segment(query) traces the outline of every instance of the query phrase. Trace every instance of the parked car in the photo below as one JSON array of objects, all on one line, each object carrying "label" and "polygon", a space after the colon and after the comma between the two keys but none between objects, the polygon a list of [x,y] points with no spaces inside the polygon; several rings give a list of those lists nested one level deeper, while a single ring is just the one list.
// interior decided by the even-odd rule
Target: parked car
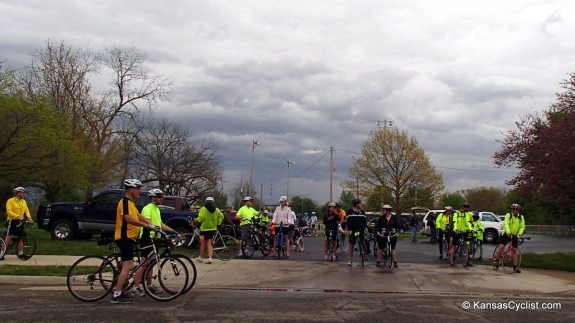
[{"label": "parked car", "polygon": [[[114,234],[118,201],[125,195],[125,190],[112,189],[103,191],[85,202],[57,202],[39,206],[37,214],[38,227],[50,232],[52,239],[59,240],[77,238],[90,239],[94,233],[107,235]],[[186,204],[188,203],[187,198],[166,196],[165,201],[171,201],[172,206],[162,210],[162,221],[167,225],[180,232],[191,232],[188,223],[188,218],[198,214],[188,211]],[[142,191],[139,197],[135,202],[136,206],[140,212],[150,199],[146,191]]]},{"label": "parked car", "polygon": [[[484,236],[484,242],[489,243],[496,243],[499,237],[503,231],[503,222],[498,216],[491,212],[481,211],[472,211],[472,213],[479,215],[479,220],[485,229]],[[429,236],[432,234],[430,228],[427,224],[427,218],[430,213],[435,212],[437,216],[445,210],[430,210],[425,216],[423,220],[424,226],[420,232],[424,235]]]}]

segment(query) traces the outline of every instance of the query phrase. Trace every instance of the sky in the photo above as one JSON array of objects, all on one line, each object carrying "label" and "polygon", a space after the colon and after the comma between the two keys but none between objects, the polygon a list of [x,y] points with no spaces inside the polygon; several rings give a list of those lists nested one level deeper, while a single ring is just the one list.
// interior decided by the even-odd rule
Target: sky
[{"label": "sky", "polygon": [[492,159],[506,133],[514,128],[520,116],[545,111],[561,90],[560,82],[575,70],[575,2],[571,0],[402,1],[380,0],[348,1],[330,0],[254,1],[234,0],[190,1],[108,0],[91,1],[53,0],[0,0],[0,59],[6,67],[19,68],[30,63],[32,52],[44,49],[47,39],[97,51],[116,46],[135,47],[147,55],[146,67],[150,73],[167,75],[173,82],[173,90],[168,101],[158,104],[155,114],[189,127],[195,141],[209,137],[216,140],[224,174],[224,193],[249,180],[253,141],[260,142],[253,150],[253,186],[266,202],[271,203],[287,193],[288,159],[296,163],[289,165],[289,196],[309,197],[320,204],[330,200],[330,146],[334,147],[333,199],[337,200],[342,189],[339,184],[348,177],[353,158],[370,132],[385,122],[415,138],[444,179],[447,193],[483,186],[510,189],[505,183],[517,173],[513,168],[496,169]]}]

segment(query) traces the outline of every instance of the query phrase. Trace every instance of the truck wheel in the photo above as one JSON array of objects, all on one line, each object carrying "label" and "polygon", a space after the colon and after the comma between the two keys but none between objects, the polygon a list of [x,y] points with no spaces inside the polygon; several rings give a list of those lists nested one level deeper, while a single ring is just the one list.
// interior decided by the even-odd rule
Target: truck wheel
[{"label": "truck wheel", "polygon": [[50,231],[52,240],[65,240],[70,239],[74,237],[76,233],[76,229],[74,225],[71,220],[65,219],[57,219],[52,225]]},{"label": "truck wheel", "polygon": [[494,243],[496,242],[498,237],[498,233],[496,230],[492,229],[487,229],[484,234],[484,241],[487,243]]}]

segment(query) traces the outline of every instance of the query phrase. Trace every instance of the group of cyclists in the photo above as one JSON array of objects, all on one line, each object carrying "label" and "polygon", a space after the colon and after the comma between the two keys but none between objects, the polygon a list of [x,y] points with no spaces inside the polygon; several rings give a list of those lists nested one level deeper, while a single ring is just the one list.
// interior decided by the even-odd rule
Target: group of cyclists
[{"label": "group of cyclists", "polygon": [[[464,202],[459,205],[459,210],[454,211],[451,206],[446,206],[443,213],[440,213],[435,220],[439,243],[439,260],[449,257],[450,265],[454,267],[454,259],[456,256],[456,250],[461,238],[466,244],[475,237],[480,244],[483,239],[484,228],[479,220],[479,215],[469,211],[470,207],[468,203]],[[499,238],[498,245],[495,253],[494,266],[498,266],[505,243],[506,245],[510,240],[514,248],[517,248],[518,242],[525,230],[525,225],[524,216],[520,214],[520,205],[516,203],[511,205],[512,211],[505,216],[503,233]],[[444,254],[443,239],[447,240],[449,245],[448,250],[448,254]],[[468,261],[464,266],[473,266],[472,262]],[[521,269],[515,268],[515,273],[520,273]],[[518,262],[514,259],[515,267]]]}]

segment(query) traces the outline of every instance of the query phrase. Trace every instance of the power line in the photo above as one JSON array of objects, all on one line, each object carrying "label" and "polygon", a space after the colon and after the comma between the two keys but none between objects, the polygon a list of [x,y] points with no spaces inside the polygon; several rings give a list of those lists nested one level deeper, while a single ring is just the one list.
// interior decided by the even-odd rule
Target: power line
[{"label": "power line", "polygon": [[[328,153],[327,151],[326,153],[322,155],[319,159],[314,162],[309,166],[301,172],[295,176],[291,178],[297,178],[304,174],[308,171],[325,157]],[[287,180],[278,185],[273,187],[275,189],[281,188],[282,187],[287,184]]]}]

